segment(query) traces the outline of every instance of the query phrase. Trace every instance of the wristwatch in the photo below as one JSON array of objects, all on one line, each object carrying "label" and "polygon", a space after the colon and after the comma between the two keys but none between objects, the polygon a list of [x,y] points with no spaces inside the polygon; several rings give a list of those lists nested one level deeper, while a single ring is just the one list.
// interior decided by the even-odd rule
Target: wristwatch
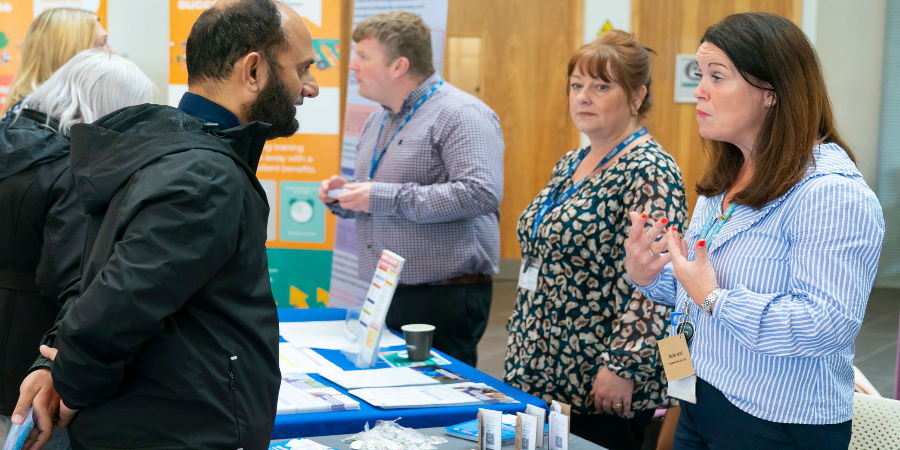
[{"label": "wristwatch", "polygon": [[703,302],[700,306],[701,311],[708,316],[712,316],[712,309],[713,305],[717,300],[724,290],[720,288],[715,288],[707,295]]}]

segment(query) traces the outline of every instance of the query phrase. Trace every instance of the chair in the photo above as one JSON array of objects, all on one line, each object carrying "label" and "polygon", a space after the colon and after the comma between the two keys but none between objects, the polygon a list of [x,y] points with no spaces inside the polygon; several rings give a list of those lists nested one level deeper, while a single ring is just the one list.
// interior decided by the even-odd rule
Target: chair
[{"label": "chair", "polygon": [[895,399],[900,401],[900,326],[898,326],[898,334],[897,357],[896,378],[895,385]]},{"label": "chair", "polygon": [[852,437],[848,448],[852,450],[857,449],[900,449],[900,401],[857,393],[854,393],[854,411],[852,423]]}]

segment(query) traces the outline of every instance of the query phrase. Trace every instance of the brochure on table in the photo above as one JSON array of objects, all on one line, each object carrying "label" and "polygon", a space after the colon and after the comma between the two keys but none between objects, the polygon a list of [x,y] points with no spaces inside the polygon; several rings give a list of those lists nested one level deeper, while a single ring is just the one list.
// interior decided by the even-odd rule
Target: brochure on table
[{"label": "brochure on table", "polygon": [[423,361],[409,361],[407,350],[391,350],[389,351],[383,351],[379,353],[379,358],[392,367],[414,367],[438,365],[438,366],[451,364],[451,362],[433,351],[430,354],[429,358]]},{"label": "brochure on table", "polygon": [[323,372],[322,375],[329,380],[348,390],[362,388],[389,387],[454,383],[469,381],[467,379],[447,369],[436,366],[425,366],[423,367],[405,367],[359,370],[328,372]]},{"label": "brochure on table", "polygon": [[376,407],[385,409],[437,407],[505,403],[517,403],[516,400],[483,383],[468,383],[463,383],[375,388],[366,388],[349,390],[350,394]]},{"label": "brochure on table", "polygon": [[312,349],[299,347],[289,342],[281,342],[279,345],[279,365],[282,377],[295,374],[304,374],[329,372],[342,370],[339,367]]},{"label": "brochure on table", "polygon": [[299,375],[287,376],[282,379],[277,404],[277,414],[290,414],[331,411],[356,410],[360,408],[359,402],[334,388],[326,386],[307,375]]},{"label": "brochure on table", "polygon": [[[287,341],[297,347],[331,350],[341,350],[345,348],[345,341],[348,341],[347,320],[333,320],[327,321],[285,322],[280,322],[280,335]],[[381,348],[405,345],[404,339],[391,333],[383,333],[381,341]],[[358,321],[358,311],[355,311],[355,321]]]},{"label": "brochure on table", "polygon": [[[474,419],[469,421],[449,426],[444,427],[446,433],[452,436],[472,441],[478,441],[478,430],[479,426],[478,419]],[[503,414],[501,426],[501,439],[502,445],[508,445],[513,443],[516,435],[515,422],[516,424],[516,416]]]},{"label": "brochure on table", "polygon": [[379,343],[385,328],[385,319],[405,261],[402,257],[386,249],[382,253],[377,266],[365,300],[359,313],[359,320],[348,324],[348,338],[351,342],[350,349],[346,353],[347,358],[357,367],[364,368],[370,367],[374,364],[379,348]]}]

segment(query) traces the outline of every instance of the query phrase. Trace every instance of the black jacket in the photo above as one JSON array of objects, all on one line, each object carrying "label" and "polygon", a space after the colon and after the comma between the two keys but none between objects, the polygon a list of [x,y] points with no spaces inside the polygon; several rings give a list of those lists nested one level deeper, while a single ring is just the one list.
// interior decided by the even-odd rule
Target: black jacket
[{"label": "black jacket", "polygon": [[20,384],[36,356],[41,337],[53,323],[59,310],[58,295],[78,278],[78,265],[84,241],[85,217],[74,190],[69,164],[69,140],[55,131],[56,121],[47,122],[45,115],[25,108],[20,115],[9,113],[0,122],[0,415],[10,415],[17,401]]},{"label": "black jacket", "polygon": [[262,449],[268,446],[274,421],[280,376],[277,358],[278,321],[269,281],[265,246],[268,203],[255,174],[268,125],[256,123],[221,132],[207,128],[201,120],[168,106],[142,105],[119,110],[93,124],[73,126],[71,137],[72,171],[79,196],[89,216],[86,248],[78,296],[68,302],[54,340],[59,352],[52,369],[55,386],[67,406],[80,410],[68,429],[74,448],[182,449]]}]

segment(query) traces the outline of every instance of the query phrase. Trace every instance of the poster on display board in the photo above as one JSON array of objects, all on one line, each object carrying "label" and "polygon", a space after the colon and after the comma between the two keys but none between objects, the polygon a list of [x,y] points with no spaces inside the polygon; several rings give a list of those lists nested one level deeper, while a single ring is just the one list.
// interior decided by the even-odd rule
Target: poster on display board
[{"label": "poster on display board", "polygon": [[[355,220],[349,219],[337,218],[331,275],[330,301],[332,306],[345,308],[358,307],[364,302],[369,284],[367,280],[361,280],[358,274],[355,227]],[[420,16],[430,28],[435,70],[442,74],[448,5],[448,0],[355,0],[352,23],[354,27],[361,21],[379,13],[399,10],[411,12]],[[355,78],[351,70],[348,76],[348,83],[345,109],[344,134],[341,148],[340,175],[350,180],[355,179],[355,161],[360,134],[369,115],[382,107],[378,104],[360,96]]]},{"label": "poster on display board", "polygon": [[[267,141],[256,174],[267,195],[270,208],[267,230],[267,249],[272,290],[279,307],[323,307],[329,304],[328,293],[331,269],[331,250],[334,245],[334,218],[317,199],[319,182],[338,171],[340,143],[340,101],[339,46],[341,15],[341,2],[320,0],[283,0],[282,3],[294,9],[303,17],[312,36],[316,60],[312,72],[319,86],[319,96],[306,100],[297,109],[297,118],[300,124],[299,132],[293,136]],[[183,0],[170,0],[170,62],[168,100],[170,105],[176,106],[187,89],[186,42],[192,26],[201,13],[213,5],[215,1]]]},{"label": "poster on display board", "polygon": [[27,31],[34,17],[47,9],[61,7],[77,8],[98,13],[101,25],[106,27],[106,0],[0,0],[0,111],[4,111],[6,107],[6,98],[16,72],[21,64],[22,49]]}]

